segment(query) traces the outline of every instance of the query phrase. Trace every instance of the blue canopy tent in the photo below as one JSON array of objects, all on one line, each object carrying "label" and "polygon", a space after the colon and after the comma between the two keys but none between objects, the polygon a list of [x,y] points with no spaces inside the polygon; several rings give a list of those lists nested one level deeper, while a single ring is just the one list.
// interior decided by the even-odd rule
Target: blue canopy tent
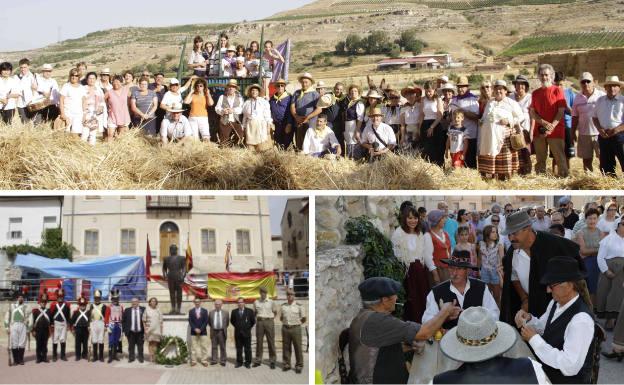
[{"label": "blue canopy tent", "polygon": [[102,291],[102,298],[108,298],[111,288],[120,289],[120,301],[128,301],[135,296],[142,300],[146,300],[147,292],[147,281],[145,275],[145,265],[142,257],[134,256],[125,256],[119,255],[78,262],[73,262],[63,259],[52,259],[32,254],[23,255],[18,254],[13,265],[28,270],[35,270],[41,272],[41,277],[51,277],[64,278],[63,287],[69,297],[74,291],[75,279],[83,279],[91,282],[91,299],[96,288]]}]

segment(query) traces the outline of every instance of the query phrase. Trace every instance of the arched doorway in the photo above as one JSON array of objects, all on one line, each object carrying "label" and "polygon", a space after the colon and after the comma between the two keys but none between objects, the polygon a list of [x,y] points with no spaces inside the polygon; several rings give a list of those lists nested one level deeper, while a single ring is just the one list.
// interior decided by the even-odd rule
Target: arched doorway
[{"label": "arched doorway", "polygon": [[160,250],[159,257],[162,264],[164,258],[169,255],[169,249],[172,244],[177,245],[179,250],[179,229],[177,225],[173,222],[168,221],[163,223],[160,227]]}]

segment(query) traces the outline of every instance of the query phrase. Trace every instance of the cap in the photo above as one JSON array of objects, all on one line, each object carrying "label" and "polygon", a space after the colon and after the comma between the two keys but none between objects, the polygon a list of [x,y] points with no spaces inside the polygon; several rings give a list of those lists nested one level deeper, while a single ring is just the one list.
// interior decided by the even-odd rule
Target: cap
[{"label": "cap", "polygon": [[398,293],[401,288],[401,284],[395,280],[385,277],[371,277],[362,282],[358,287],[362,300],[367,301],[373,301],[383,297],[389,297]]}]

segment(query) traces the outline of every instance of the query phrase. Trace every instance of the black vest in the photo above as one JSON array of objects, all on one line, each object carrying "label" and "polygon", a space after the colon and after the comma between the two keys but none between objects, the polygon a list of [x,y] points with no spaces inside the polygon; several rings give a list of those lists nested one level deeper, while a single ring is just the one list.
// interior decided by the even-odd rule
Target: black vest
[{"label": "black vest", "polygon": [[[575,302],[555,320],[552,321],[557,304],[553,304],[542,337],[551,347],[561,350],[563,349],[565,331],[568,324],[575,315],[579,313],[586,313],[593,318],[592,314],[580,295]],[[592,342],[589,347],[584,364],[578,373],[573,376],[564,376],[561,371],[542,363],[545,372],[553,384],[564,383],[590,383],[592,371],[592,353],[594,349],[594,343],[592,338]],[[588,332],[594,333],[594,329]]]},{"label": "black vest", "polygon": [[538,382],[532,363],[529,358],[516,358],[496,357],[486,361],[477,363],[465,363],[456,370],[448,371],[435,376],[433,380],[434,384],[505,384],[537,384]]},{"label": "black vest", "polygon": [[[483,297],[486,285],[483,281],[469,277],[470,284],[470,288],[467,292],[464,299],[463,308],[464,310],[470,307],[479,306],[483,306]],[[449,302],[453,302],[453,300],[457,300],[457,297],[450,289],[451,282],[448,280],[436,286],[432,289],[436,303],[439,303],[441,298],[444,303]],[[447,320],[442,327],[447,330],[451,329],[457,325],[457,319],[453,320]]]},{"label": "black vest", "polygon": [[345,115],[345,121],[352,121],[357,120],[357,107],[360,102],[358,102],[354,103],[351,107],[347,107],[349,102],[348,98],[345,98],[344,101],[345,105],[344,107],[346,112]]}]

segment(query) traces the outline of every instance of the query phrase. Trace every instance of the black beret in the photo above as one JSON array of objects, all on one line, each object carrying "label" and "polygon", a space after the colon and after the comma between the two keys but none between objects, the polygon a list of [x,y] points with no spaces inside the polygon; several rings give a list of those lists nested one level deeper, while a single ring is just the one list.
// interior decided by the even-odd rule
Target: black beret
[{"label": "black beret", "polygon": [[388,297],[396,294],[400,291],[401,287],[400,283],[392,279],[384,277],[374,277],[364,280],[358,287],[363,301],[373,301],[383,297]]}]

